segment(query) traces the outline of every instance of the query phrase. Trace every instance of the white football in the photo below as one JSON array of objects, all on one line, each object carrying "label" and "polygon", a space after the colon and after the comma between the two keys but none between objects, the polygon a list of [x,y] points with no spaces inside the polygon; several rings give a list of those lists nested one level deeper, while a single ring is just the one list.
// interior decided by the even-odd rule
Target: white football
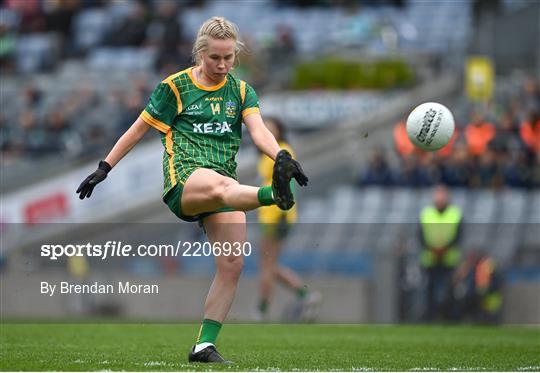
[{"label": "white football", "polygon": [[448,144],[454,132],[455,126],[453,115],[448,108],[441,104],[433,102],[428,102],[417,106],[410,114],[407,119],[406,126],[407,133],[409,138],[414,145],[427,151],[435,151],[443,147]]}]

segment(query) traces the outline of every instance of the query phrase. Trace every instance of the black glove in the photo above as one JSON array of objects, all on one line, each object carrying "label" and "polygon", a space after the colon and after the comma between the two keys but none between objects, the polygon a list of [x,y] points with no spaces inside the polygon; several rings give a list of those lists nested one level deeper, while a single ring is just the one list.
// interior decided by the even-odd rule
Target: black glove
[{"label": "black glove", "polygon": [[108,173],[111,171],[112,167],[105,161],[100,161],[97,170],[87,177],[80,185],[76,191],[76,193],[79,193],[79,197],[82,201],[85,197],[90,197],[95,186],[106,178]]},{"label": "black glove", "polygon": [[301,167],[300,163],[293,159],[292,160],[292,164],[295,170],[293,174],[293,176],[296,180],[300,186],[307,186],[308,181],[309,179],[308,178],[303,171],[302,167]]}]

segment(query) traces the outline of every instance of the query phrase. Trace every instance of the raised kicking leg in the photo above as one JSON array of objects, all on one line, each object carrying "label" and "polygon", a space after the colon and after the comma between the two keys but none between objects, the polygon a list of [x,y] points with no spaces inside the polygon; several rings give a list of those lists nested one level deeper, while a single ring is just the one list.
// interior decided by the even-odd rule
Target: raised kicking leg
[{"label": "raised kicking leg", "polygon": [[281,151],[277,156],[274,168],[272,186],[256,187],[242,185],[232,178],[224,176],[210,169],[201,168],[194,171],[185,183],[181,202],[182,210],[184,214],[193,216],[225,207],[240,211],[248,211],[262,206],[275,204],[283,210],[289,210],[294,204],[294,197],[290,187],[290,181],[298,166],[287,151]]}]

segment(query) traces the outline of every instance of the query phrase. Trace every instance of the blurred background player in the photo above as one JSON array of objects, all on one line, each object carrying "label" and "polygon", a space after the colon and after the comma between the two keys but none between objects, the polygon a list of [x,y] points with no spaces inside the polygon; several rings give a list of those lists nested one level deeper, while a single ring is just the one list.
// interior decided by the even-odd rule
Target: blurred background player
[{"label": "blurred background player", "polygon": [[[261,237],[259,262],[260,280],[260,298],[256,312],[256,320],[261,321],[268,321],[269,309],[276,281],[280,283],[295,293],[298,301],[292,308],[292,313],[287,316],[294,320],[303,320],[313,317],[316,311],[315,307],[320,303],[321,293],[310,291],[298,274],[291,269],[278,263],[279,256],[286,238],[297,219],[297,206],[296,205],[286,212],[274,206],[264,206],[258,209],[258,218],[261,229]],[[286,138],[286,129],[282,122],[273,117],[265,117],[265,124],[276,139],[281,149],[287,149],[294,157],[294,153]],[[257,169],[262,180],[262,186],[271,185],[274,161],[262,153]],[[291,183],[291,188],[295,187]]]},{"label": "blurred background player", "polygon": [[462,320],[471,322],[495,324],[500,322],[502,303],[502,294],[503,280],[501,271],[497,267],[495,260],[482,250],[471,250],[467,255],[465,259],[456,270],[453,278],[454,286],[454,298],[457,304],[459,320]]},{"label": "blurred background player", "polygon": [[447,188],[443,185],[437,185],[433,193],[433,204],[425,207],[420,214],[420,240],[424,246],[420,256],[420,262],[426,276],[426,311],[424,317],[427,321],[443,318],[451,318],[452,275],[460,260],[460,254],[458,246],[462,224],[462,213],[459,207],[450,203],[450,197]]}]

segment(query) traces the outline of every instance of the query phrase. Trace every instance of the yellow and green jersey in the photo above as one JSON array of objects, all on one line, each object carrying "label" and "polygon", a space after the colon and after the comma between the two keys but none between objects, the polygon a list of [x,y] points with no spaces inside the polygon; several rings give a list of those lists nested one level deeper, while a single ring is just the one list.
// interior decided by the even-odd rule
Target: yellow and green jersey
[{"label": "yellow and green jersey", "polygon": [[[283,218],[288,223],[294,223],[297,218],[297,214],[296,205],[286,212],[273,205],[269,206],[262,206],[258,208],[258,218],[260,223],[267,224],[278,224]],[[262,186],[272,185],[272,179],[274,162],[271,158],[264,154],[262,154],[258,166],[258,170],[259,174],[262,178]],[[294,153],[289,144],[283,141],[279,141],[279,148],[288,150],[294,158]]]},{"label": "yellow and green jersey", "polygon": [[207,168],[236,179],[236,155],[240,146],[242,130],[241,125],[243,118],[252,113],[259,113],[259,102],[255,92],[251,86],[229,74],[223,82],[211,87],[201,85],[194,79],[192,67],[170,76],[161,82],[152,93],[148,104],[139,117],[147,123],[161,132],[163,145],[165,149],[163,157],[164,187],[164,196],[178,183],[184,184],[193,171],[199,168]]}]

